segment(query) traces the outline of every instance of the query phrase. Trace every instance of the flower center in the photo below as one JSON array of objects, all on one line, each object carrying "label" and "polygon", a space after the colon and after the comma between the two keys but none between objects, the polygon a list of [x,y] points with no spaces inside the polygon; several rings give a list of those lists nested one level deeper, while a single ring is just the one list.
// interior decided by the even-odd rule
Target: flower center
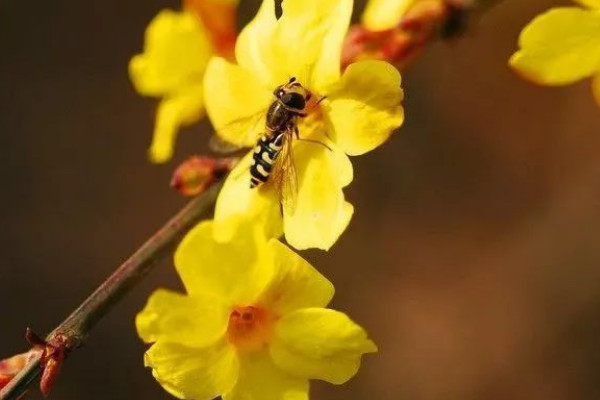
[{"label": "flower center", "polygon": [[233,344],[240,351],[252,351],[257,350],[265,346],[269,342],[273,322],[273,318],[265,309],[254,306],[239,306],[234,308],[230,315],[227,334],[229,342]]}]

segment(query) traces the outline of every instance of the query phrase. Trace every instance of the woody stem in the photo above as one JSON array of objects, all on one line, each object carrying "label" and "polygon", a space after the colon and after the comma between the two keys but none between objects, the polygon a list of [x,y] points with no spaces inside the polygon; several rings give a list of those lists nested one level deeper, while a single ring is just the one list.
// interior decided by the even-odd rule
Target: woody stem
[{"label": "woody stem", "polygon": [[[179,240],[202,216],[214,203],[223,181],[219,181],[211,186],[207,191],[193,199],[178,213],[173,217],[124,262],[76,309],[59,325],[47,336],[46,341],[51,345],[58,343],[65,343],[67,352],[77,348],[84,343],[95,324],[108,312],[137,284],[142,280],[163,257],[171,252]],[[42,352],[37,352],[30,360],[24,369],[9,382],[0,392],[0,400],[16,400],[34,383],[43,370],[42,361]]]}]

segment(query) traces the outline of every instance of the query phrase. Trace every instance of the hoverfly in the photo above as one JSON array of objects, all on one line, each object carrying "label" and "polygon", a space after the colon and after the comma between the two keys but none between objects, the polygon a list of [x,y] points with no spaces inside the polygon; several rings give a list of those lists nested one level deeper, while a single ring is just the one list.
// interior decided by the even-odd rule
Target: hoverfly
[{"label": "hoverfly", "polygon": [[[287,83],[279,86],[273,92],[275,99],[266,110],[245,119],[245,121],[236,120],[232,124],[244,122],[254,117],[265,117],[264,129],[255,146],[252,157],[252,163],[249,168],[250,176],[249,186],[252,190],[268,182],[272,182],[279,195],[282,206],[290,212],[294,210],[298,184],[296,171],[292,151],[292,139],[314,143],[323,146],[331,152],[331,148],[324,143],[314,139],[300,138],[300,132],[298,126],[298,120],[307,116],[310,108],[316,106],[327,97],[322,97],[309,107],[312,94],[293,76]],[[237,150],[241,147],[225,142],[214,134],[210,144],[212,149],[218,152],[228,152]],[[220,129],[226,129],[232,125],[228,125]]]}]

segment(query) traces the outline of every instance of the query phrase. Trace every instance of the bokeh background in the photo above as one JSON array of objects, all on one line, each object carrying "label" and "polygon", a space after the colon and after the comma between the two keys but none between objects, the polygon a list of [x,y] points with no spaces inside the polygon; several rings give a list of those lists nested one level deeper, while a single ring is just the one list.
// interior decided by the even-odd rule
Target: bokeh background
[{"label": "bokeh background", "polygon": [[[380,347],[380,354],[366,357],[360,374],[343,388],[316,382],[312,390],[313,399],[444,400],[571,400],[600,399],[600,108],[593,102],[587,82],[561,89],[537,87],[518,78],[505,66],[521,28],[537,13],[568,1],[534,0],[506,0],[483,17],[465,37],[452,43],[437,43],[404,73],[407,118],[404,126],[383,148],[355,159],[356,179],[346,193],[357,209],[350,228],[330,253],[303,253],[338,286],[334,306],[348,312],[367,328]],[[184,157],[204,151],[209,125],[201,124],[182,132],[174,162],[158,167],[145,161],[156,101],[137,96],[127,77],[127,60],[141,49],[144,27],[162,7],[179,8],[174,0],[33,1],[0,0],[0,358],[25,349],[24,330],[29,325],[42,334],[52,329],[136,247],[187,201],[167,188],[171,171]],[[156,286],[181,287],[168,259],[157,269],[96,327],[87,345],[70,358],[51,398],[67,400],[170,399],[141,364],[144,346],[134,333],[133,317]],[[245,0],[241,20],[247,22],[259,1]]]}]

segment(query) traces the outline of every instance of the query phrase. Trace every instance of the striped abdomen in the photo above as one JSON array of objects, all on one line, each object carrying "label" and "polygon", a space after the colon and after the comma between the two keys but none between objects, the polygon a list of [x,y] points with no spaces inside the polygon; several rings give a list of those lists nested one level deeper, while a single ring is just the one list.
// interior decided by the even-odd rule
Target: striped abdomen
[{"label": "striped abdomen", "polygon": [[258,142],[254,150],[253,157],[253,161],[250,170],[251,179],[250,180],[250,188],[254,188],[268,181],[268,179],[277,158],[282,148],[285,132],[279,132],[272,135],[264,135]]}]

